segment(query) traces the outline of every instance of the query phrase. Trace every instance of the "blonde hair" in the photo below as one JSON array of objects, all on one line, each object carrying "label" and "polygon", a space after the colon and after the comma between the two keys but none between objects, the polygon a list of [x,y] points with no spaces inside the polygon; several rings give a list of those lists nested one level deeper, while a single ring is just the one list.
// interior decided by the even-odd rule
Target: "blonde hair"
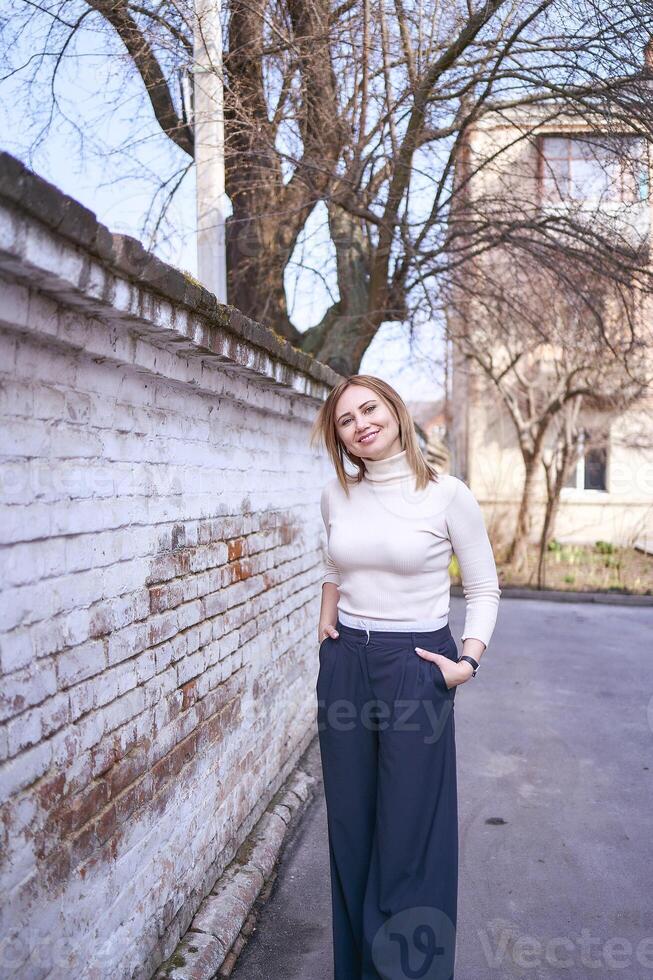
[{"label": "blonde hair", "polygon": [[[416,490],[423,490],[429,482],[438,482],[438,473],[425,459],[419,446],[413,421],[405,403],[396,390],[382,379],[375,376],[358,374],[350,376],[339,383],[333,388],[320,408],[311,430],[310,447],[321,441],[330,457],[341,485],[348,496],[348,486],[361,482],[365,471],[364,462],[361,458],[351,455],[344,446],[337,433],[335,412],[338,399],[343,392],[353,385],[362,386],[372,389],[393,413],[398,424],[402,450],[406,449],[406,458],[416,477]],[[358,474],[351,476],[346,473],[344,467],[345,456],[357,468]]]}]

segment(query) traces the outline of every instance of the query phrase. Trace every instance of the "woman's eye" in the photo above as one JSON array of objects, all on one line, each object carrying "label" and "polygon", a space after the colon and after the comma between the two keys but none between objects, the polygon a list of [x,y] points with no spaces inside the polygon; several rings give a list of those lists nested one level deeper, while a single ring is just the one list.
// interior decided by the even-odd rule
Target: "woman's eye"
[{"label": "woman's eye", "polygon": [[[364,411],[365,415],[366,414],[371,411],[376,410],[374,409],[378,406],[374,405],[372,405],[367,407]],[[350,422],[352,420],[349,418],[342,420],[341,425],[344,426]]]}]

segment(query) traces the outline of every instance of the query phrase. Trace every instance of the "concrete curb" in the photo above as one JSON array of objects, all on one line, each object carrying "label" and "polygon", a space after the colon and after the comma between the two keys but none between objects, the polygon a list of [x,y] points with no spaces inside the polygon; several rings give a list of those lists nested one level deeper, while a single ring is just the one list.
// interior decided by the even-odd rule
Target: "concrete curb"
[{"label": "concrete curb", "polygon": [[[560,590],[547,589],[541,590],[524,587],[504,587],[501,593],[501,600],[506,598],[527,599],[538,599],[550,601],[574,603],[585,602],[625,605],[653,606],[653,595],[635,595],[613,592],[571,592]],[[463,597],[463,592],[461,586],[451,586],[451,594]]]},{"label": "concrete curb", "polygon": [[277,793],[209,894],[204,898],[187,931],[178,944],[174,952],[157,970],[151,980],[210,980],[229,976],[255,924],[257,910],[253,907],[266,901],[276,876],[276,867],[284,844],[312,799],[319,780],[303,768],[300,763]]}]

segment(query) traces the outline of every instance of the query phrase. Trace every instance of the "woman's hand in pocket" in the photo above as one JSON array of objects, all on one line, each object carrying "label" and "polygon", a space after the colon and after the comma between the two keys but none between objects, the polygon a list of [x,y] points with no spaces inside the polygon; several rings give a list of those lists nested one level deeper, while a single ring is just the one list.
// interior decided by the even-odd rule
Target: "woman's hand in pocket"
[{"label": "woman's hand in pocket", "polygon": [[471,678],[473,671],[472,665],[467,661],[458,662],[454,661],[445,655],[432,651],[428,651],[421,648],[415,647],[416,653],[424,659],[434,661],[440,669],[444,677],[447,688],[450,689],[463,683]]},{"label": "woman's hand in pocket", "polygon": [[335,627],[330,624],[324,624],[319,627],[318,634],[318,639],[320,644],[328,637],[336,639],[338,638],[339,634]]}]

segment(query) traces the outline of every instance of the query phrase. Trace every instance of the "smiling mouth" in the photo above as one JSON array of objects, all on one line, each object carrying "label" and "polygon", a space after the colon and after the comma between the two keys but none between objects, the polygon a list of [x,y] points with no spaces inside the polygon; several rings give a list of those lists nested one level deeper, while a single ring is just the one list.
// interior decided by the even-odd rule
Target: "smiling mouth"
[{"label": "smiling mouth", "polygon": [[363,437],[358,440],[360,444],[365,444],[371,441],[375,437],[379,430],[375,430],[375,431],[367,434]]}]

